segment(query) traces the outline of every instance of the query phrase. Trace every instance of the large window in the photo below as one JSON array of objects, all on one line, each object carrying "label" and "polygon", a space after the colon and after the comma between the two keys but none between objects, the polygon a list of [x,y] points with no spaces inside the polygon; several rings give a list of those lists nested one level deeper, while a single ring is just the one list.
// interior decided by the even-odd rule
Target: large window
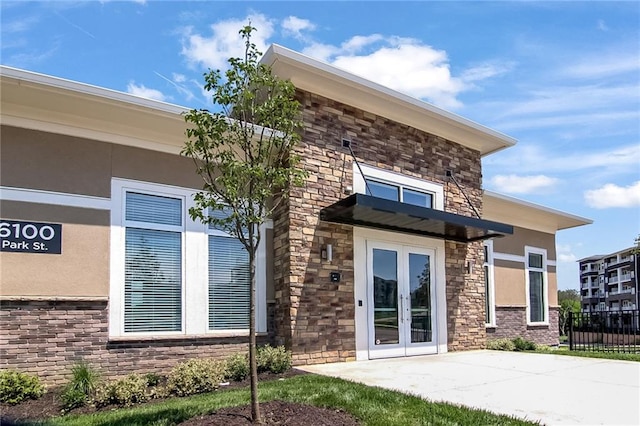
[{"label": "large window", "polygon": [[[190,219],[188,209],[193,206],[192,192],[186,189],[114,178],[112,184],[112,229],[110,309],[110,337],[120,337],[146,335],[203,335],[207,334],[226,335],[248,332],[250,287],[248,253],[240,241],[221,230]],[[257,293],[258,331],[266,331],[265,262],[264,244],[260,246],[257,259]],[[225,214],[217,210],[216,215]]]},{"label": "large window", "polygon": [[527,315],[528,323],[533,324],[544,324],[548,323],[548,310],[547,287],[547,267],[546,250],[528,247],[525,247],[526,266],[527,300]]}]

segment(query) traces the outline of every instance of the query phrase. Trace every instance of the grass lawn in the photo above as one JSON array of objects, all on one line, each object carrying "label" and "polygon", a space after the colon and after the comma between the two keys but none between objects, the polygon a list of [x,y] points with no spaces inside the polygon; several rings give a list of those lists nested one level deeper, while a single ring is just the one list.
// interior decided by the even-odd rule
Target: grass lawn
[{"label": "grass lawn", "polygon": [[[352,414],[366,425],[394,426],[429,425],[532,425],[538,424],[507,416],[498,415],[482,410],[476,410],[449,404],[428,402],[419,398],[388,390],[363,385],[339,379],[308,374],[275,381],[264,382],[259,385],[260,401],[267,401],[276,399],[325,407],[342,409]],[[204,414],[222,407],[248,404],[250,397],[248,389],[234,389],[189,397],[171,399],[154,404],[148,404],[132,408],[77,416],[59,417],[40,424],[53,425],[76,425],[80,426],[97,425],[173,425],[199,414]]]},{"label": "grass lawn", "polygon": [[557,349],[543,350],[536,351],[533,353],[544,353],[549,354],[582,357],[605,359],[631,361],[640,362],[640,354],[625,353],[617,352],[608,352],[574,351],[570,351],[567,347],[562,347]]}]

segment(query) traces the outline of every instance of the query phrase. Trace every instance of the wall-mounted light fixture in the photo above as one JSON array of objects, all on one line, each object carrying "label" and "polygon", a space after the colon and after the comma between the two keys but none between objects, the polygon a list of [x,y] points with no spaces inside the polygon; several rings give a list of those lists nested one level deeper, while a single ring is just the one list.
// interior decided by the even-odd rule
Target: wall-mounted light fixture
[{"label": "wall-mounted light fixture", "polygon": [[330,244],[328,244],[324,246],[321,251],[321,255],[322,259],[327,261],[330,262],[332,261],[332,245]]},{"label": "wall-mounted light fixture", "polygon": [[472,274],[475,265],[475,261],[473,260],[469,260],[467,263],[467,274]]}]

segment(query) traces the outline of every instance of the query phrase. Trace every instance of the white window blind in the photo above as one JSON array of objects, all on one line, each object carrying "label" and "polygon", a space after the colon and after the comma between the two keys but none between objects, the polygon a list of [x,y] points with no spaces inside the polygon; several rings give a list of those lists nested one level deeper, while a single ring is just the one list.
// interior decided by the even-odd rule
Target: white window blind
[{"label": "white window blind", "polygon": [[182,327],[182,199],[172,198],[132,192],[127,192],[125,210],[126,225],[125,236],[125,271],[124,328],[125,332],[148,332],[181,331]]},{"label": "white window blind", "polygon": [[182,226],[182,204],[181,199],[131,192],[127,192],[126,197],[126,221],[145,222],[165,225]]},{"label": "white window blind", "polygon": [[209,330],[247,329],[249,325],[250,282],[249,259],[247,251],[239,240],[229,237],[209,235]]}]

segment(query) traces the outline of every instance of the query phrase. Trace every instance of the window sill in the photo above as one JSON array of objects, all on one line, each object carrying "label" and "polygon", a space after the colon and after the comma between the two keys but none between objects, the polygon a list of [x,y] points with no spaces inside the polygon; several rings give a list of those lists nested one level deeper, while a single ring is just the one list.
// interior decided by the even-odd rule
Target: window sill
[{"label": "window sill", "polygon": [[485,324],[485,328],[488,329],[496,329],[497,327],[497,325],[493,324]]},{"label": "window sill", "polygon": [[[202,340],[209,339],[226,338],[249,337],[249,333],[247,332],[237,331],[239,332],[213,332],[205,334],[190,335],[182,334],[150,335],[137,335],[115,336],[109,336],[108,341],[111,342],[125,342],[148,341],[165,341],[178,340],[182,341],[187,340]],[[267,336],[268,332],[257,332],[255,336],[262,337]]]},{"label": "window sill", "polygon": [[542,322],[540,323],[527,323],[527,327],[534,328],[548,328],[550,324],[547,322]]}]

